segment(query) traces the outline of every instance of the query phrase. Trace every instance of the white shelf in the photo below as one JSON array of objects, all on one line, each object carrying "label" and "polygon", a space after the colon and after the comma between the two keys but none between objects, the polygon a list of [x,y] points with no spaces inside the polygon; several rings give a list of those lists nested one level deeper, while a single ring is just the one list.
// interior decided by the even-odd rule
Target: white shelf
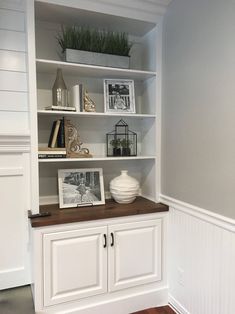
[{"label": "white shelf", "polygon": [[61,68],[63,70],[63,74],[68,75],[74,75],[82,77],[110,78],[116,78],[129,79],[140,80],[142,81],[151,78],[156,77],[156,72],[149,71],[145,71],[129,69],[125,69],[106,67],[90,65],[81,64],[58,61],[41,59],[36,59],[37,72],[41,73],[54,74],[56,73],[57,68]]},{"label": "white shelf", "polygon": [[60,158],[38,159],[39,163],[48,163],[67,162],[84,162],[103,161],[116,161],[135,160],[154,160],[157,158],[154,156],[139,156],[115,157],[109,157],[99,156],[101,157],[85,158]]},{"label": "white shelf", "polygon": [[49,115],[47,116],[53,115],[72,116],[94,117],[122,117],[141,118],[156,118],[156,115],[152,114],[143,114],[123,113],[117,113],[117,114],[98,112],[74,112],[66,111],[46,110],[38,110],[38,115]]}]

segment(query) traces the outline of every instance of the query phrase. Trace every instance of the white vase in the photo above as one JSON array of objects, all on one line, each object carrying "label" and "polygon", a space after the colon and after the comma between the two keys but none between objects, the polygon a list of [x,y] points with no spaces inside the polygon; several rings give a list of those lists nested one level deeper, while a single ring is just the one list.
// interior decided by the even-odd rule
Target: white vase
[{"label": "white vase", "polygon": [[127,174],[129,172],[126,170],[121,170],[121,175],[111,180],[110,185],[110,191],[113,198],[117,203],[125,204],[132,203],[135,199],[138,194],[139,190],[139,183],[136,179],[132,177]]}]

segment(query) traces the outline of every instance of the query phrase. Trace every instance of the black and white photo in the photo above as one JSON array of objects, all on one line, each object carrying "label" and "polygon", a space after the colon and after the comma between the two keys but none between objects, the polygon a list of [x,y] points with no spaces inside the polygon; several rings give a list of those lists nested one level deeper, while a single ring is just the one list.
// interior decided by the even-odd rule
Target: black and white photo
[{"label": "black and white photo", "polygon": [[105,79],[104,82],[104,90],[105,108],[105,112],[114,113],[135,113],[135,106],[134,85],[134,81],[132,80],[119,80]]},{"label": "black and white photo", "polygon": [[100,205],[105,203],[104,191],[103,178],[103,173],[101,168],[89,168],[87,169],[68,169],[58,170],[59,199],[60,208],[76,207],[90,205]]}]

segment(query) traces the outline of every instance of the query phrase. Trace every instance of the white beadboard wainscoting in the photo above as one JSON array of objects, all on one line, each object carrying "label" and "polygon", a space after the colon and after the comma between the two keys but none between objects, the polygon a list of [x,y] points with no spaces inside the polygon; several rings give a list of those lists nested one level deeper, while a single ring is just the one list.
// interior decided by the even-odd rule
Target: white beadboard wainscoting
[{"label": "white beadboard wainscoting", "polygon": [[168,253],[169,283],[169,303],[174,306],[179,313],[186,314],[235,314],[235,300],[234,296],[235,286],[235,221],[225,217],[197,207],[176,200],[162,195],[160,200],[170,206],[169,219],[169,249]]}]

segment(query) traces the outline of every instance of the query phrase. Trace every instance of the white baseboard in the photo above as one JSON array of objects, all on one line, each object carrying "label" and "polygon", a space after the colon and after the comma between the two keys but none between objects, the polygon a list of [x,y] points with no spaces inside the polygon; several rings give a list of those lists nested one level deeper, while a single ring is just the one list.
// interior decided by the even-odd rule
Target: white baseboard
[{"label": "white baseboard", "polygon": [[174,297],[169,294],[168,300],[169,304],[170,307],[179,314],[189,314],[191,313],[187,311]]},{"label": "white baseboard", "polygon": [[168,301],[168,287],[164,287],[158,289],[150,290],[140,293],[128,294],[125,296],[113,298],[110,293],[110,299],[104,301],[94,303],[90,302],[89,305],[81,307],[78,303],[73,303],[68,307],[62,309],[60,306],[50,307],[47,309],[35,312],[42,314],[54,314],[58,313],[63,314],[96,314],[100,313],[105,314],[127,314],[142,310],[148,308],[154,307],[163,306],[167,305]]},{"label": "white baseboard", "polygon": [[41,196],[40,199],[40,205],[54,204],[58,204],[59,202],[59,200],[58,195],[50,195],[48,196]]}]

